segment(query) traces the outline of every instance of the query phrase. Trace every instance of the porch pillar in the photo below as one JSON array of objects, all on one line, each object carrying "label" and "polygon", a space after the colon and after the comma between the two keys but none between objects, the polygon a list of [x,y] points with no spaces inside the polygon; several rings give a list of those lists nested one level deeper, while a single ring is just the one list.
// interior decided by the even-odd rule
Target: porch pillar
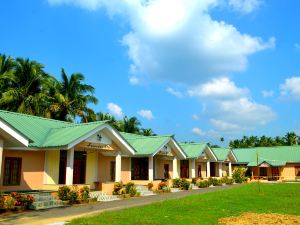
[{"label": "porch pillar", "polygon": [[222,177],[222,162],[219,162],[219,177]]},{"label": "porch pillar", "polygon": [[206,163],[206,177],[209,178],[210,176],[210,163],[209,159]]},{"label": "porch pillar", "polygon": [[152,175],[154,174],[153,171],[153,158],[151,155],[148,159],[148,179],[149,181],[153,181],[154,176]]},{"label": "porch pillar", "polygon": [[190,160],[191,162],[190,166],[191,165],[190,179],[195,178],[196,177],[195,166],[195,159],[192,159]]},{"label": "porch pillar", "polygon": [[177,163],[178,165],[177,159],[178,158],[174,157],[173,162],[173,179],[178,178],[178,174]]},{"label": "porch pillar", "polygon": [[120,182],[121,180],[121,154],[122,153],[118,152],[115,159],[116,163],[115,170],[116,170],[115,173],[115,182]]},{"label": "porch pillar", "polygon": [[228,174],[230,178],[232,175],[232,165],[230,161],[228,165],[229,169],[229,174]]},{"label": "porch pillar", "polygon": [[67,151],[67,159],[66,176],[66,185],[72,185],[73,183],[73,173],[74,157],[74,148],[72,148]]},{"label": "porch pillar", "polygon": [[4,142],[3,144],[3,139],[0,139],[0,176],[1,178],[2,169],[3,155],[3,146]]}]

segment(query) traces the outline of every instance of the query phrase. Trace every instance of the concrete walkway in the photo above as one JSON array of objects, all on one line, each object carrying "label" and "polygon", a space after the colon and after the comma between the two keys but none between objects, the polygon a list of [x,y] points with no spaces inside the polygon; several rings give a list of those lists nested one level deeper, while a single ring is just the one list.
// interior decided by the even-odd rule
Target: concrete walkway
[{"label": "concrete walkway", "polygon": [[101,202],[93,204],[85,204],[76,206],[50,209],[37,211],[33,211],[15,214],[7,216],[0,216],[0,224],[7,225],[25,224],[36,225],[48,224],[69,221],[75,218],[85,216],[89,216],[100,213],[106,211],[118,210],[133,207],[141,206],[164,200],[169,199],[175,199],[197,194],[201,194],[218,191],[235,188],[242,185],[236,184],[237,185],[226,186],[214,187],[203,189],[184,191],[173,193],[161,194],[150,196],[135,198],[130,198],[122,200],[109,202]]}]

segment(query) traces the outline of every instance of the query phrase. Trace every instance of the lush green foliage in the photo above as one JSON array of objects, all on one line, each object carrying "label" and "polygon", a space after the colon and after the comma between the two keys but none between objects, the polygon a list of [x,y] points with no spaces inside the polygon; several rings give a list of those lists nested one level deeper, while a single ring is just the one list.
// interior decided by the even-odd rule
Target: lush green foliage
[{"label": "lush green foliage", "polygon": [[90,122],[107,120],[120,131],[145,135],[146,136],[151,136],[156,134],[149,128],[147,129],[141,128],[141,122],[135,117],[129,117],[125,116],[122,120],[117,120],[112,116],[107,113],[95,113],[89,106],[92,104],[97,104],[98,100],[94,95],[95,89],[93,86],[86,84],[84,75],[80,73],[74,73],[68,76],[64,69],[61,70],[61,79],[60,81],[45,71],[43,65],[33,60],[20,58],[15,59],[0,54],[0,109],[38,116],[72,122],[77,118],[81,118],[81,122]]},{"label": "lush green foliage", "polygon": [[163,181],[159,183],[158,186],[158,191],[166,192],[170,192],[170,188],[168,187],[168,183],[164,181]]},{"label": "lush green foliage", "polygon": [[115,182],[114,185],[113,191],[113,195],[117,195],[121,194],[121,190],[123,187],[123,183],[121,182]]},{"label": "lush green foliage", "polygon": [[81,201],[86,202],[87,202],[89,198],[90,188],[87,186],[82,186],[84,187],[80,188],[79,193],[79,197]]},{"label": "lush green foliage", "polygon": [[11,210],[15,209],[18,206],[22,206],[26,208],[30,208],[28,207],[33,203],[34,199],[31,195],[15,192],[11,192],[11,193],[7,195],[2,195],[4,194],[0,193],[0,209]]},{"label": "lush green foliage", "polygon": [[201,180],[203,181],[199,181],[197,184],[198,187],[201,188],[208,188],[210,186],[208,181],[206,180]]},{"label": "lush green foliage", "polygon": [[173,188],[179,188],[183,190],[188,190],[190,188],[191,182],[188,181],[188,180],[181,178],[176,178],[172,180],[173,184]]},{"label": "lush green foliage", "polygon": [[153,204],[116,211],[105,212],[96,216],[79,218],[71,221],[70,225],[81,224],[89,225],[110,224],[114,225],[117,224],[127,225],[134,224],[157,224],[162,225],[175,224],[194,224],[213,225],[218,224],[218,219],[231,216],[237,216],[244,212],[269,213],[278,213],[300,215],[300,204],[296,204],[300,201],[300,191],[299,193],[300,184],[261,184],[261,192],[258,192],[257,184],[252,184],[239,187],[235,187],[231,189],[198,195],[193,195],[185,198],[161,201]]},{"label": "lush green foliage", "polygon": [[245,175],[246,171],[246,168],[240,167],[236,168],[235,168],[232,174],[232,177],[235,183],[243,183],[246,179]]},{"label": "lush green foliage", "polygon": [[234,182],[235,181],[231,178],[227,177],[222,177],[221,180],[222,183],[228,185],[232,185]]},{"label": "lush green foliage", "polygon": [[150,190],[151,191],[153,187],[153,183],[151,182],[150,181],[147,185],[149,191]]},{"label": "lush green foliage", "polygon": [[68,201],[69,204],[75,204],[81,202],[79,201],[87,202],[89,198],[89,195],[90,189],[88,186],[84,186],[79,189],[75,186],[71,188],[69,186],[65,185],[58,188],[58,195],[59,199],[64,201]]},{"label": "lush green foliage", "polygon": [[71,190],[69,186],[63,186],[59,187],[58,191],[58,195],[59,199],[64,201],[68,200],[68,197]]},{"label": "lush green foliage", "polygon": [[299,136],[297,136],[295,132],[289,132],[283,137],[277,136],[273,138],[274,137],[260,136],[262,137],[252,136],[249,137],[245,136],[241,139],[238,139],[230,141],[229,146],[232,148],[240,148],[259,147],[282,146],[297,145],[299,144]]},{"label": "lush green foliage", "polygon": [[132,197],[136,196],[137,194],[137,190],[135,184],[133,182],[128,182],[125,186],[125,190],[127,195],[128,194]]}]

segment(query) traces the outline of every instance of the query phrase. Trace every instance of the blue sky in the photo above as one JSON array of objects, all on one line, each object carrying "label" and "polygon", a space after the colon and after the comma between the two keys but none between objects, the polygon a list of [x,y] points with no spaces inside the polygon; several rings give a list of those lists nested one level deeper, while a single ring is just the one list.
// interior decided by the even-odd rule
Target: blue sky
[{"label": "blue sky", "polygon": [[95,86],[99,104],[92,107],[97,111],[110,112],[117,117],[121,115],[136,116],[140,119],[144,127],[151,127],[157,134],[175,134],[179,141],[207,141],[218,143],[221,136],[227,141],[246,135],[283,135],[288,131],[295,131],[300,135],[300,120],[298,115],[300,96],[300,34],[298,21],[300,20],[298,1],[228,0],[171,0],[129,0],[125,1],[111,0],[64,0],[18,1],[12,0],[1,3],[2,13],[0,43],[0,52],[15,57],[28,57],[44,64],[47,71],[59,78],[61,67],[65,68],[67,73],[80,72],[86,76],[86,82]]}]

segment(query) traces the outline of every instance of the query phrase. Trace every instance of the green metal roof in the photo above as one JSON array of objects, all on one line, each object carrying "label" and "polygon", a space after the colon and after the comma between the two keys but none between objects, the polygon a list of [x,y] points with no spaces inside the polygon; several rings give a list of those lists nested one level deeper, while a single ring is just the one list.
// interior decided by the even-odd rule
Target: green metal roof
[{"label": "green metal roof", "polygon": [[161,148],[173,137],[172,135],[154,136],[145,136],[134,134],[129,133],[121,132],[121,134],[125,139],[136,151],[136,155],[151,155],[153,154]]},{"label": "green metal roof", "polygon": [[257,159],[257,154],[259,163],[266,162],[270,164],[271,165],[285,165],[285,163],[290,162],[300,162],[300,146],[275,146],[273,147],[259,147],[255,148],[235,149],[231,150],[236,157],[238,161],[238,163],[249,163],[249,166],[254,165],[256,165]]},{"label": "green metal roof", "polygon": [[213,152],[217,158],[218,161],[225,161],[228,157],[228,153],[229,155],[230,149],[228,148],[211,148]]},{"label": "green metal roof", "polygon": [[248,163],[247,166],[255,166],[259,165],[258,166],[264,163],[266,163],[270,165],[271,166],[284,166],[286,165],[286,161],[269,161],[271,160],[267,161],[264,161],[260,160],[257,164],[257,161],[253,161]]},{"label": "green metal roof", "polygon": [[1,119],[30,140],[29,147],[36,147],[40,148],[65,146],[76,140],[82,136],[92,131],[107,122],[103,121],[83,124],[77,124],[55,120],[38,117],[29,115],[6,111],[0,110],[0,119]]},{"label": "green metal roof", "polygon": [[187,158],[198,158],[203,152],[207,146],[207,143],[188,143],[182,142],[180,143],[179,144],[182,149],[183,149],[187,156]]}]

